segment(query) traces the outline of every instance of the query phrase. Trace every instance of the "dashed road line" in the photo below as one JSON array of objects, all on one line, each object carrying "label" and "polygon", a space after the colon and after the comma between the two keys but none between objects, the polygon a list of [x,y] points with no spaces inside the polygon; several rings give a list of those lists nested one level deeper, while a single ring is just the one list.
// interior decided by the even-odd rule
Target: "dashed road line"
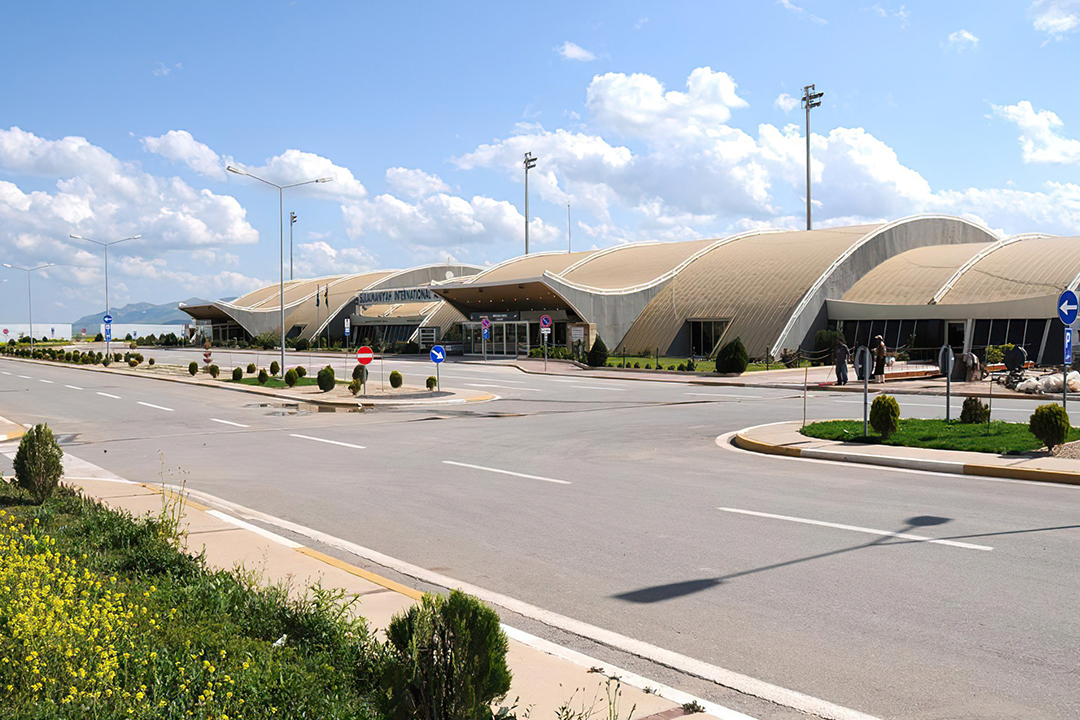
[{"label": "dashed road line", "polygon": [[290,434],[290,437],[305,439],[323,443],[341,446],[356,449],[365,449],[364,446],[357,445],[344,442],[320,438],[298,434]]},{"label": "dashed road line", "polygon": [[227,425],[243,428],[249,428],[250,426],[248,425],[230,421],[221,419],[211,418],[211,421]]},{"label": "dashed road line", "polygon": [[29,376],[21,375],[16,376],[22,379],[33,379]]},{"label": "dashed road line", "polygon": [[505,470],[447,460],[443,460],[444,464],[495,473],[536,480],[557,484],[569,485],[573,483],[568,481],[521,473]]},{"label": "dashed road line", "polygon": [[140,401],[137,401],[137,404],[156,409],[169,412],[173,412],[173,409]]},{"label": "dashed road line", "polygon": [[881,530],[863,527],[774,514],[734,508],[721,507],[717,509],[725,512],[786,521],[852,531],[881,536],[898,538],[974,550],[991,551],[993,547],[949,540],[939,539],[907,533]]},{"label": "dashed road line", "polygon": [[625,391],[628,389],[624,388],[605,387],[597,386],[579,385],[575,384],[570,386],[572,387],[580,389],[601,390],[606,391]]},{"label": "dashed road line", "polygon": [[55,384],[53,381],[44,379],[39,379],[39,382],[49,384]]},{"label": "dashed road line", "polygon": [[123,399],[119,396],[108,393],[98,391],[96,394],[114,399]]},{"label": "dashed road line", "polygon": [[70,389],[77,390],[83,390],[83,388],[77,386],[69,385],[65,385],[65,387]]},{"label": "dashed road line", "polygon": [[497,388],[507,390],[525,391],[534,392],[543,392],[542,390],[533,388],[515,387],[493,384],[469,383],[465,383],[467,386],[483,388]]}]

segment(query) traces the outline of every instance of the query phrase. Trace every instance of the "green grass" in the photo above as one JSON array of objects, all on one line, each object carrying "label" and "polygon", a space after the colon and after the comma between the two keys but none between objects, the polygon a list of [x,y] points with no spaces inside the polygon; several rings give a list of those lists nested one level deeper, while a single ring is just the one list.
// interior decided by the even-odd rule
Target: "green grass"
[{"label": "green grass", "polygon": [[[41,506],[32,505],[23,491],[5,482],[0,483],[0,533],[6,538],[0,549],[0,573],[12,587],[0,587],[7,600],[0,607],[0,717],[42,720],[215,717],[249,718],[380,718],[375,708],[381,652],[362,619],[353,619],[343,596],[315,587],[296,600],[283,585],[264,588],[251,573],[209,570],[204,561],[177,548],[175,527],[166,514],[138,520],[63,488]],[[117,652],[114,675],[96,678],[106,652]],[[33,592],[56,600],[25,602],[20,598]],[[105,613],[89,613],[84,608],[114,603]],[[78,625],[102,631],[90,641]],[[66,572],[72,585],[55,581]],[[85,668],[87,676],[72,675],[72,669]],[[79,701],[64,703],[69,695],[78,695]]]},{"label": "green grass", "polygon": [[[871,429],[869,438],[862,438],[863,421],[845,420],[817,422],[806,426],[802,431],[804,435],[825,440],[878,443],[895,446],[994,453],[999,454],[1019,454],[1039,450],[1043,444],[1029,432],[1027,423],[1015,423],[994,421],[989,424],[962,424],[955,421],[947,423],[940,419],[911,419],[900,419],[898,431],[884,440]],[[1072,428],[1066,442],[1080,440],[1080,429]]]},{"label": "green grass", "polygon": [[[288,387],[286,383],[281,379],[271,377],[262,387],[278,389]],[[295,387],[312,386],[317,385],[317,378],[309,375],[297,380]],[[250,375],[243,378],[239,383],[247,385],[260,386],[256,375]],[[227,382],[232,382],[231,378],[222,373],[221,378]]]},{"label": "green grass", "polygon": [[[686,365],[688,358],[682,357],[660,357],[658,362],[654,356],[636,356],[626,355],[625,362],[632,367],[637,362],[643,370],[648,363],[654,370],[658,365],[666,370],[676,370],[680,364]],[[696,364],[695,372],[713,372],[716,364],[711,360],[698,360]],[[610,355],[607,362],[607,367],[617,367],[625,359],[620,355]]]}]

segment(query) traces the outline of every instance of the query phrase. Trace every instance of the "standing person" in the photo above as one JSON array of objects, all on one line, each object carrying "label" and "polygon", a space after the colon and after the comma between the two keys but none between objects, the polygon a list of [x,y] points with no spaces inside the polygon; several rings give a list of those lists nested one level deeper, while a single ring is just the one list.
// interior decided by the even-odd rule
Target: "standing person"
[{"label": "standing person", "polygon": [[874,340],[874,357],[875,361],[874,368],[874,381],[877,383],[884,383],[886,357],[887,353],[885,344],[881,335],[877,335]]},{"label": "standing person", "polygon": [[848,381],[848,375],[847,366],[850,353],[850,350],[842,338],[838,338],[834,350],[834,358],[837,380],[836,384],[839,386],[846,385]]}]

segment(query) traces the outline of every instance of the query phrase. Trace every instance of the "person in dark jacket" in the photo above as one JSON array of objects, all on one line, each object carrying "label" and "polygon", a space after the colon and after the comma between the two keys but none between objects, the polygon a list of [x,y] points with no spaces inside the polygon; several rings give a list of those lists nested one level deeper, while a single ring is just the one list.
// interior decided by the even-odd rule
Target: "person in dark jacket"
[{"label": "person in dark jacket", "polygon": [[887,350],[881,334],[874,338],[874,381],[877,383],[884,383],[885,370]]},{"label": "person in dark jacket", "polygon": [[848,381],[848,371],[847,367],[850,354],[850,350],[842,339],[838,339],[834,348],[834,359],[836,371],[837,385],[846,385]]}]

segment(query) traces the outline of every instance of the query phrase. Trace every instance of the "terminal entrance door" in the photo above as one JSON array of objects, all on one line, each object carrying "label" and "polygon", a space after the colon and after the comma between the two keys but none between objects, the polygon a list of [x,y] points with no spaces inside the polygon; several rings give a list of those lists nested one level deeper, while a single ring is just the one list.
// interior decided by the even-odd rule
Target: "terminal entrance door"
[{"label": "terminal entrance door", "polygon": [[[490,356],[527,356],[530,348],[529,342],[528,323],[517,321],[496,321],[491,323],[489,340],[487,342],[486,353]],[[480,322],[464,322],[462,326],[464,342],[464,352],[468,355],[483,355],[485,350],[482,334],[482,327]]]}]

